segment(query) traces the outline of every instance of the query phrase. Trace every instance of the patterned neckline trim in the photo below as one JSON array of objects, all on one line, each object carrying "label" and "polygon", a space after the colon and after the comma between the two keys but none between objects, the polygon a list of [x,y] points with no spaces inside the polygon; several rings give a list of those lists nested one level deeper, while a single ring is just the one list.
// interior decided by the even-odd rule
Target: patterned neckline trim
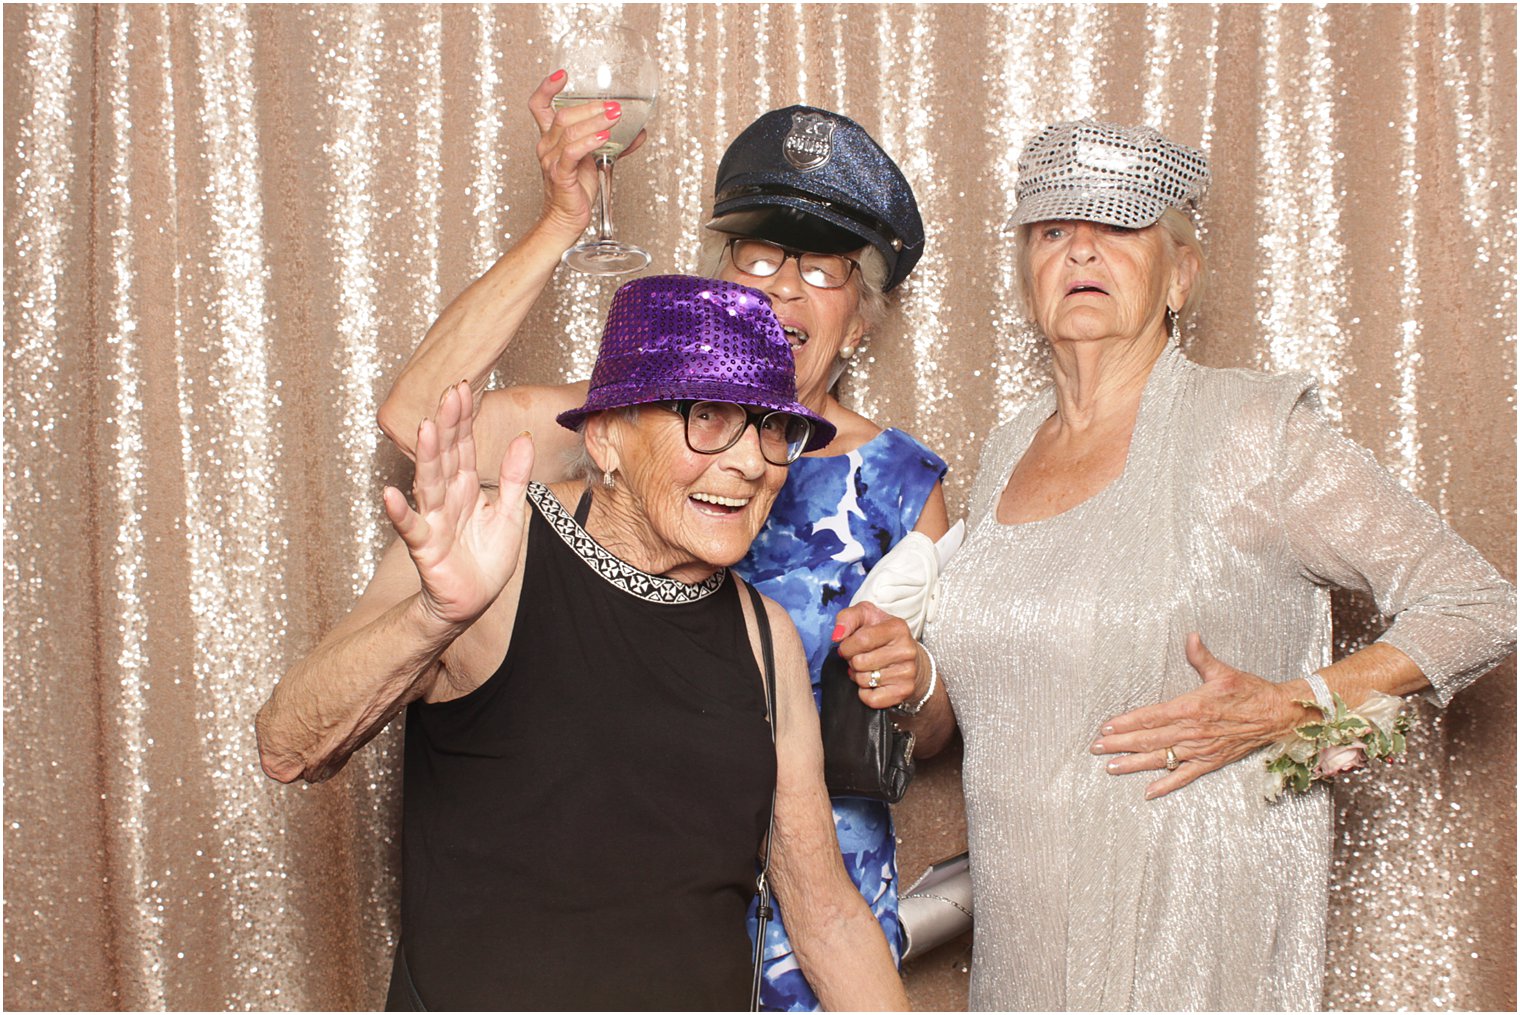
[{"label": "patterned neckline trim", "polygon": [[571,512],[541,483],[529,482],[527,495],[536,508],[568,547],[607,582],[622,591],[648,602],[665,605],[682,605],[702,600],[719,590],[727,579],[728,569],[723,567],[700,583],[686,584],[671,578],[647,573],[620,559],[604,548],[576,522]]}]

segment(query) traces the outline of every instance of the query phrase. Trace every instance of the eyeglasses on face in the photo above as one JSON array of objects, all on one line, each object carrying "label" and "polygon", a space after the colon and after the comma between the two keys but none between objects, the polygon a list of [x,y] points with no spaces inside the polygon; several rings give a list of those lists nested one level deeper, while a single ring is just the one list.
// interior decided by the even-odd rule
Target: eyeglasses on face
[{"label": "eyeglasses on face", "polygon": [[692,451],[702,454],[718,454],[734,446],[751,423],[758,429],[760,451],[766,461],[775,465],[789,465],[801,455],[812,435],[814,425],[807,418],[785,411],[750,408],[733,402],[682,400],[664,404],[684,418],[686,443]]},{"label": "eyeglasses on face", "polygon": [[800,277],[809,286],[821,289],[837,289],[845,286],[855,271],[859,270],[859,262],[842,254],[827,254],[797,250],[767,241],[745,237],[733,237],[728,240],[726,248],[733,263],[741,272],[760,278],[768,278],[780,271],[787,259],[796,259]]}]

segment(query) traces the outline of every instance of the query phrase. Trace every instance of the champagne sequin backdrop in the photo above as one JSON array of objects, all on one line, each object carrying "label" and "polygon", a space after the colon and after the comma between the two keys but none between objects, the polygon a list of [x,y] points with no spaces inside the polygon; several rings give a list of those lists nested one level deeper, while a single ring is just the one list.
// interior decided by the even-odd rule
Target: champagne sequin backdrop
[{"label": "champagne sequin backdrop", "polygon": [[[352,604],[389,533],[378,494],[409,471],[374,426],[377,402],[438,309],[533,222],[541,198],[525,101],[574,7],[8,6],[5,10],[5,461],[5,1005],[18,1008],[347,1008],[380,1003],[396,930],[399,735],[387,730],[327,785],[280,787],[260,775],[251,723],[272,685]],[[928,233],[927,254],[843,390],[847,404],[920,435],[948,459],[951,514],[962,512],[984,434],[1044,377],[1044,350],[1016,309],[1004,221],[1020,143],[1042,123],[1088,115],[1148,124],[1212,152],[1215,180],[1203,217],[1212,267],[1207,304],[1185,339],[1203,363],[1313,372],[1323,383],[1329,413],[1513,578],[1515,459],[1515,15],[1513,7],[808,6],[630,6],[625,18],[655,40],[664,83],[648,146],[617,169],[619,229],[654,252],[654,271],[692,271],[716,165],[726,142],[759,112],[801,100],[848,113],[895,155],[917,190]],[[1512,663],[1422,722],[1408,761],[1338,789],[1327,1003],[1339,1007],[1514,1008],[1515,689]],[[561,271],[499,373],[499,383],[585,376],[613,284]],[[964,843],[955,755],[934,762],[899,813],[905,879]],[[909,969],[920,1006],[962,1006],[969,944],[964,938]],[[1376,630],[1364,604],[1343,602],[1337,615],[1346,646]]]}]

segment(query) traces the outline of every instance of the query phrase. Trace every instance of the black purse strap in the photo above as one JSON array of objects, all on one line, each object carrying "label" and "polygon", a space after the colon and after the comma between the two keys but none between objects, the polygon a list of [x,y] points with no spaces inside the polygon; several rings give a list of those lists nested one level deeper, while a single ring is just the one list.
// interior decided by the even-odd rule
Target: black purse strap
[{"label": "black purse strap", "polygon": [[[774,914],[771,902],[772,897],[768,879],[768,874],[776,806],[776,790],[774,786],[761,869],[756,879],[756,889],[758,898],[756,935],[754,947],[753,971],[749,1011],[758,1011],[761,985],[766,929]],[[769,621],[761,595],[746,582],[745,587],[750,596],[761,646],[767,697],[768,717],[774,745],[776,741],[777,706],[773,649]]]}]

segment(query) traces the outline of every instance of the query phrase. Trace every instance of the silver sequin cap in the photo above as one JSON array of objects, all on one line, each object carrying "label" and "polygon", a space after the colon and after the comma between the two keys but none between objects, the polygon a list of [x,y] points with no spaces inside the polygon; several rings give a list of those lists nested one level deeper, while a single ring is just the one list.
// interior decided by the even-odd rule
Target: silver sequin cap
[{"label": "silver sequin cap", "polygon": [[1017,206],[1008,226],[1058,219],[1070,219],[1105,223],[1130,228],[1141,228],[1155,223],[1169,206],[1185,210],[1195,207],[1205,194],[1209,180],[1208,159],[1202,152],[1168,140],[1150,126],[1129,127],[1089,120],[1049,125],[1027,143],[1018,161]]}]

